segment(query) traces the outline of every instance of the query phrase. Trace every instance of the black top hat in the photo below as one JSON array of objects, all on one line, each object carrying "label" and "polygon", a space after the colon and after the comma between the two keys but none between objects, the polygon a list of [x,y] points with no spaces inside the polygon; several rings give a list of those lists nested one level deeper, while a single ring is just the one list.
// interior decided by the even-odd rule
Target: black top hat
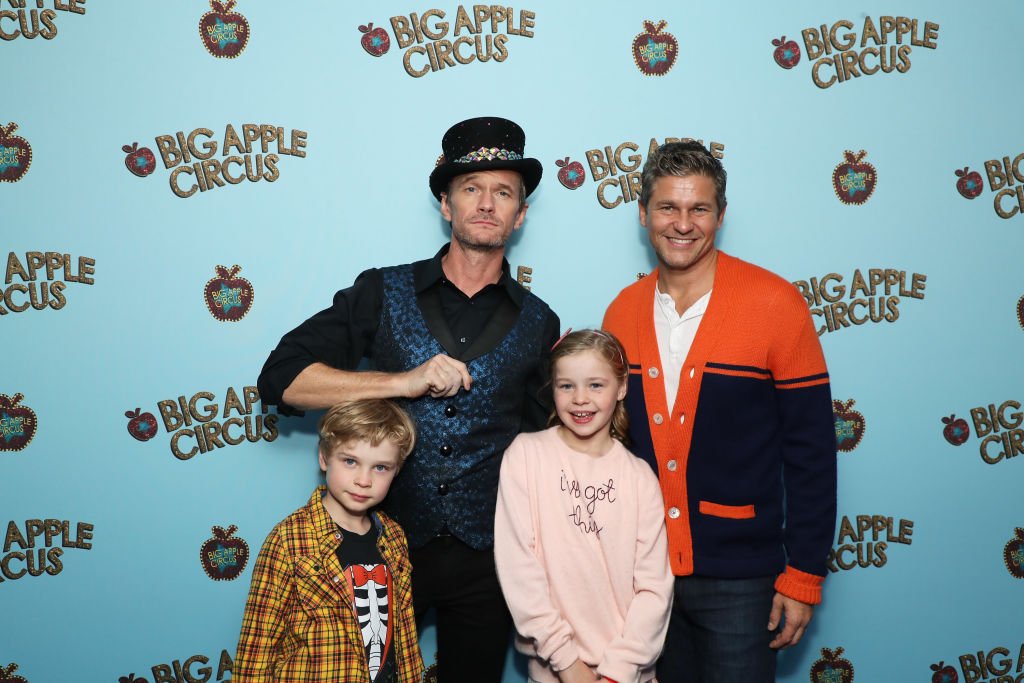
[{"label": "black top hat", "polygon": [[446,192],[451,179],[459,175],[483,170],[512,170],[521,173],[527,196],[539,185],[543,170],[541,163],[536,159],[523,157],[525,142],[525,134],[521,127],[509,120],[496,117],[479,117],[457,123],[446,132],[442,141],[442,154],[430,176],[429,183],[433,195],[439,199],[442,192]]}]

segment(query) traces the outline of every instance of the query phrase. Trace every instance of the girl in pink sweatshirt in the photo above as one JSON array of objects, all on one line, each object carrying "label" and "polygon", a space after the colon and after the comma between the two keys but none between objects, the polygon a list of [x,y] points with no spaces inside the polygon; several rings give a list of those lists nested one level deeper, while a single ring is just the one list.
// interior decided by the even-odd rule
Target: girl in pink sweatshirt
[{"label": "girl in pink sweatshirt", "polygon": [[519,435],[506,450],[502,464],[495,522],[495,556],[497,572],[518,633],[516,648],[530,656],[529,677],[539,683],[611,681],[615,683],[642,683],[654,679],[654,665],[662,649],[672,599],[673,577],[668,564],[663,502],[658,482],[650,466],[632,455],[622,443],[628,422],[622,401],[626,393],[628,367],[622,347],[611,334],[597,329],[568,333],[551,351],[551,375],[555,408],[546,431]]}]

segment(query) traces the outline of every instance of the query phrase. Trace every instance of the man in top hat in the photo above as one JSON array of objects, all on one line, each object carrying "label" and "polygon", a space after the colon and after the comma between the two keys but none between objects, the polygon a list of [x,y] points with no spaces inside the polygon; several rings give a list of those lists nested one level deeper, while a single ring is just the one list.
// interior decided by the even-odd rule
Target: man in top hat
[{"label": "man in top hat", "polygon": [[[451,239],[430,260],[364,271],[352,286],[336,293],[333,304],[285,335],[264,365],[257,384],[263,403],[276,404],[280,413],[327,407],[345,399],[395,397],[416,421],[417,445],[392,486],[384,507],[406,530],[414,568],[413,593],[417,614],[436,608],[439,678],[446,683],[501,680],[511,622],[495,573],[492,550],[494,513],[501,455],[517,433],[544,428],[550,407],[549,392],[540,391],[547,380],[548,355],[559,334],[559,320],[549,307],[512,278],[503,252],[511,233],[522,225],[527,209],[526,199],[539,183],[543,171],[539,160],[524,157],[525,134],[517,124],[503,118],[487,117],[462,121],[448,130],[442,141],[443,154],[430,176],[430,187],[451,227]],[[355,370],[363,358],[370,359],[372,370]]]}]

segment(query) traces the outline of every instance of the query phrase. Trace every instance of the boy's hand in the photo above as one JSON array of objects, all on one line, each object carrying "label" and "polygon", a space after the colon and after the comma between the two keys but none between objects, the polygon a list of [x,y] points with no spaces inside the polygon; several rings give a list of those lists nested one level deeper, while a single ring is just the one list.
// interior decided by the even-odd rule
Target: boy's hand
[{"label": "boy's hand", "polygon": [[577,659],[570,667],[558,672],[559,680],[563,683],[596,683],[602,679],[596,674],[581,660]]},{"label": "boy's hand", "polygon": [[469,390],[472,384],[472,379],[465,364],[445,354],[438,354],[413,370],[406,373],[406,386],[405,397],[414,398],[427,394],[435,398],[454,396],[462,388]]}]

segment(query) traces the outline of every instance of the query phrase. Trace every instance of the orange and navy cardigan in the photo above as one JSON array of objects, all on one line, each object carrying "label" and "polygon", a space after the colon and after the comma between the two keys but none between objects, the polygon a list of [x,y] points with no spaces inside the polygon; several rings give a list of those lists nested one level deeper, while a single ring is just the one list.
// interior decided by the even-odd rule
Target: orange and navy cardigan
[{"label": "orange and navy cardigan", "polygon": [[735,578],[777,575],[776,591],[810,605],[820,602],[827,557],[834,534],[836,514],[836,445],[829,379],[821,347],[804,299],[789,282],[763,269],[719,251],[711,298],[681,372],[675,406],[667,405],[653,313],[657,270],[622,291],[607,309],[603,326],[618,337],[626,349],[630,367],[627,403],[632,451],[656,469],[664,496],[671,568],[674,574]]}]

